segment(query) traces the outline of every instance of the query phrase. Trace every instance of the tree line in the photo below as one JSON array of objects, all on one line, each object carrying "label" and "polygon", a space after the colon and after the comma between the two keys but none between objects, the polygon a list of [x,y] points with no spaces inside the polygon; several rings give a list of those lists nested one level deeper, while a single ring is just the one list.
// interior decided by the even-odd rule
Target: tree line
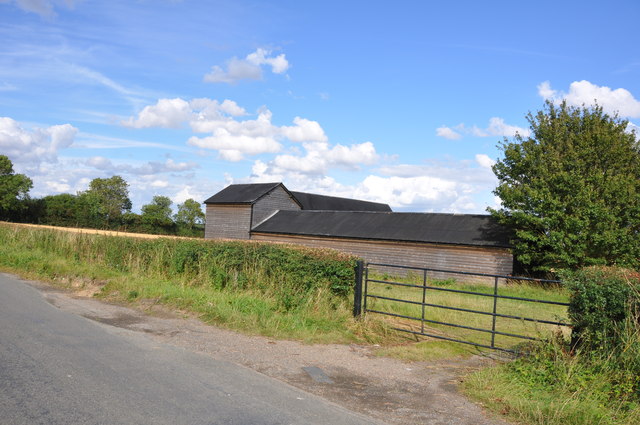
[{"label": "tree line", "polygon": [[132,205],[129,195],[128,184],[121,176],[116,175],[109,178],[96,178],[91,181],[87,190],[74,195],[67,193],[36,198],[29,197],[28,193],[33,185],[32,180],[24,174],[16,174],[8,157],[0,154],[0,220],[68,227],[77,227],[116,230],[132,232],[201,237],[204,235],[204,224],[205,216],[199,203],[193,199],[188,199],[183,203],[177,205],[177,213],[173,213],[171,199],[165,196],[154,196],[150,203],[142,206],[140,215],[131,211]]}]

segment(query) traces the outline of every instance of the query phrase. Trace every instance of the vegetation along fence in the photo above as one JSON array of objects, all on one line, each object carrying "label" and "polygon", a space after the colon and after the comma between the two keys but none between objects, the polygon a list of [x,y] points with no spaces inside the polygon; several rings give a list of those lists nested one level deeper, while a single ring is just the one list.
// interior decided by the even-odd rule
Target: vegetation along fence
[{"label": "vegetation along fence", "polygon": [[419,336],[424,336],[509,352],[516,352],[522,340],[536,340],[548,336],[553,332],[569,332],[567,312],[569,295],[560,281],[435,269],[385,264],[359,262],[356,271],[356,281],[354,303],[354,315],[359,316],[364,313],[372,313],[386,316],[394,329]]}]

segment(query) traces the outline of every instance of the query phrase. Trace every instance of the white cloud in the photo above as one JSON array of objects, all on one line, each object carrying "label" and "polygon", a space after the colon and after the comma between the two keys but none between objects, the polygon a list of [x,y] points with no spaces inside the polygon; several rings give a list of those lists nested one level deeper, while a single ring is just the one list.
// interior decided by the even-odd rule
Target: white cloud
[{"label": "white cloud", "polygon": [[490,168],[495,164],[495,161],[485,154],[476,154],[475,157],[476,162],[482,167],[491,169]]},{"label": "white cloud", "polygon": [[296,142],[313,141],[324,142],[328,140],[328,139],[319,123],[315,121],[311,121],[300,117],[295,117],[293,121],[295,125],[289,127],[285,126],[281,127],[281,133],[290,140]]},{"label": "white cloud", "polygon": [[22,127],[20,123],[8,117],[0,117],[0,152],[7,156],[15,163],[31,164],[32,165],[44,162],[56,162],[58,157],[58,152],[62,149],[69,147],[73,143],[78,130],[69,124],[57,125],[46,128],[35,128],[32,130],[28,130]]},{"label": "white cloud", "polygon": [[311,175],[321,175],[327,173],[329,169],[336,168],[340,168],[350,170],[359,170],[361,165],[373,165],[380,159],[372,142],[367,142],[346,146],[339,144],[332,146],[324,142],[314,142],[312,143],[304,143],[303,146],[307,154],[303,156],[286,154],[277,156],[271,161],[267,163],[260,162],[260,167],[268,167],[262,172],[275,175],[285,175],[290,172]]},{"label": "white cloud", "polygon": [[281,54],[276,57],[269,57],[272,51],[262,48],[258,48],[256,51],[250,54],[246,57],[246,61],[253,64],[258,65],[268,65],[272,67],[272,72],[277,74],[281,74],[287,71],[289,67],[289,64],[284,54]]},{"label": "white cloud", "polygon": [[153,180],[155,181],[151,182],[150,186],[154,188],[165,188],[169,186],[169,182],[165,180]]},{"label": "white cloud", "polygon": [[442,126],[436,129],[436,134],[438,137],[442,137],[447,139],[450,140],[457,140],[459,139],[463,136],[452,129],[446,126]]},{"label": "white cloud", "polygon": [[340,184],[333,178],[324,174],[303,173],[305,165],[300,165],[286,169],[277,167],[272,164],[255,160],[250,178],[238,180],[237,183],[283,181],[290,190],[294,190],[387,203],[396,211],[434,211],[460,213],[484,213],[487,206],[494,204],[493,197],[488,195],[495,186],[497,180],[489,169],[479,166],[473,161],[462,161],[454,163],[435,163],[423,165],[414,165],[404,164],[383,167],[376,172],[367,175],[361,180],[350,185]]},{"label": "white cloud", "polygon": [[274,139],[270,137],[256,136],[250,136],[239,134],[233,134],[223,128],[215,130],[212,136],[200,138],[196,137],[190,137],[187,144],[206,149],[218,150],[221,158],[230,161],[237,161],[242,160],[245,154],[254,155],[265,153],[274,153],[279,152],[283,146]]},{"label": "white cloud", "polygon": [[438,128],[436,131],[437,136],[452,140],[457,140],[461,138],[463,134],[468,134],[477,137],[513,137],[517,133],[526,138],[530,133],[529,129],[507,124],[502,117],[492,117],[489,121],[487,128],[480,128],[476,126],[468,127],[463,123],[459,124],[452,128],[444,126]]},{"label": "white cloud", "polygon": [[137,115],[120,122],[124,125],[135,128],[147,128],[152,127],[177,128],[187,123],[195,133],[210,133],[209,136],[202,137],[192,136],[186,141],[190,145],[205,149],[217,150],[220,158],[229,161],[238,161],[243,159],[245,155],[254,155],[280,152],[283,148],[280,141],[287,139],[293,142],[326,142],[328,138],[318,122],[295,116],[292,126],[277,126],[272,123],[272,112],[265,108],[261,108],[254,119],[246,119],[247,111],[232,100],[225,100],[221,103],[216,100],[200,98],[187,101],[179,98],[158,100],[156,104],[147,106]]},{"label": "white cloud", "polygon": [[268,49],[258,48],[256,51],[247,55],[245,59],[239,59],[235,57],[227,61],[226,70],[219,66],[213,66],[211,72],[204,76],[204,82],[234,84],[242,80],[258,80],[262,79],[262,67],[266,65],[271,67],[271,71],[276,74],[281,74],[287,71],[290,65],[285,56],[285,54],[281,54],[277,56],[270,56],[272,52]]},{"label": "white cloud", "polygon": [[485,130],[488,136],[498,136],[513,137],[518,133],[525,137],[530,134],[530,130],[520,127],[506,124],[502,118],[496,117],[491,117],[488,128]]},{"label": "white cloud", "polygon": [[182,124],[190,119],[192,112],[189,103],[184,100],[179,98],[173,99],[161,99],[154,105],[146,106],[138,115],[136,119],[132,117],[120,123],[128,127],[139,128],[159,127],[164,128],[179,128]]},{"label": "white cloud", "polygon": [[586,80],[572,82],[567,93],[560,91],[553,90],[549,81],[546,81],[538,85],[538,94],[545,99],[557,103],[565,99],[570,106],[593,105],[595,100],[606,112],[611,114],[617,112],[623,117],[636,118],[640,118],[640,101],[636,100],[632,94],[627,90],[622,88],[614,89],[604,86],[598,86]]},{"label": "white cloud", "polygon": [[189,171],[199,167],[198,163],[192,162],[181,162],[177,163],[171,159],[168,159],[164,162],[150,161],[140,165],[136,166],[129,164],[114,164],[110,159],[99,156],[95,156],[84,161],[85,165],[113,174],[125,173],[129,174],[150,176],[164,173]]}]

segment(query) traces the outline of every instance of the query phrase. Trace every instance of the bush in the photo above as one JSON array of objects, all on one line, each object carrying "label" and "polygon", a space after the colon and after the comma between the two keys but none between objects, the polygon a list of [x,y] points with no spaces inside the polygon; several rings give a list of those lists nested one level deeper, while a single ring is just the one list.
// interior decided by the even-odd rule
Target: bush
[{"label": "bush", "polygon": [[610,349],[621,344],[625,333],[625,327],[636,327],[640,321],[638,310],[640,303],[640,272],[614,267],[604,267],[594,266],[567,273],[563,277],[571,292],[569,311],[569,317],[573,326],[572,337],[572,347],[584,350],[593,350]]}]

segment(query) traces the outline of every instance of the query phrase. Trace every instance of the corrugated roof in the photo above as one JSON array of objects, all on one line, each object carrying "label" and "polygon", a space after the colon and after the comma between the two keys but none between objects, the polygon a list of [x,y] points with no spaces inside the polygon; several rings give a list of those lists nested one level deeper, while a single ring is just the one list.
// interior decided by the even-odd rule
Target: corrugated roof
[{"label": "corrugated roof", "polygon": [[206,204],[252,204],[279,185],[282,183],[258,183],[256,184],[235,184],[228,186],[203,202]]},{"label": "corrugated roof", "polygon": [[347,211],[383,211],[390,212],[391,208],[386,204],[353,199],[313,194],[309,193],[291,191],[291,194],[298,200],[301,205],[303,210]]},{"label": "corrugated roof", "polygon": [[363,239],[447,244],[500,247],[510,247],[510,233],[506,228],[500,225],[490,215],[468,215],[429,213],[358,212],[334,211],[306,211],[280,211],[270,218],[254,228],[251,232],[264,233]]}]

